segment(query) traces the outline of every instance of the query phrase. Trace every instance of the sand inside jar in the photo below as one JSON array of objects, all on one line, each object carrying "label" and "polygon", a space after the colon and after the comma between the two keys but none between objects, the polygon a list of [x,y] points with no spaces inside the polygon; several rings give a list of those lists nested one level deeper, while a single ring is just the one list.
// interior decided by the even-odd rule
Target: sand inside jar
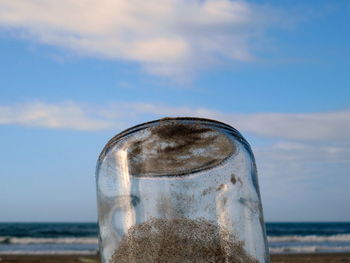
[{"label": "sand inside jar", "polygon": [[258,261],[248,254],[243,247],[244,243],[236,240],[228,232],[213,224],[204,220],[194,220],[182,218],[180,219],[152,219],[146,222],[131,227],[128,232],[122,239],[110,260],[109,263],[160,263],[164,262],[169,263],[191,263],[195,262],[202,263],[258,263]]}]

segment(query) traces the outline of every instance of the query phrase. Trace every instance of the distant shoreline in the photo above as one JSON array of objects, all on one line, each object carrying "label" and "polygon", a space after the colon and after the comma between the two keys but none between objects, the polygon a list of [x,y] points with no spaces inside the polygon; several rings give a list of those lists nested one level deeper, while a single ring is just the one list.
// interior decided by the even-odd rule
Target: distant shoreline
[{"label": "distant shoreline", "polygon": [[[98,255],[0,255],[0,261],[5,263],[23,263],[27,262],[36,263],[80,263],[100,263]],[[271,255],[271,263],[304,263],[308,262],[327,263],[329,262],[336,263],[350,262],[350,253],[315,253],[311,254],[291,254],[275,255]]]}]

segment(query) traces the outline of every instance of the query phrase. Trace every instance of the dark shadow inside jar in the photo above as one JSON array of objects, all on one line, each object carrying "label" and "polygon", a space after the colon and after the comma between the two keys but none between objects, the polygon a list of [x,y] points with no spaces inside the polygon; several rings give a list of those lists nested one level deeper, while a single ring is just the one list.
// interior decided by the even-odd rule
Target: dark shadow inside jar
[{"label": "dark shadow inside jar", "polygon": [[196,172],[217,166],[231,156],[236,150],[236,146],[228,137],[224,132],[217,128],[214,128],[209,125],[188,121],[187,122],[176,120],[168,120],[147,128],[143,132],[144,136],[137,136],[137,134],[128,139],[127,149],[128,163],[129,171],[131,175],[139,177],[148,176],[179,176]]}]

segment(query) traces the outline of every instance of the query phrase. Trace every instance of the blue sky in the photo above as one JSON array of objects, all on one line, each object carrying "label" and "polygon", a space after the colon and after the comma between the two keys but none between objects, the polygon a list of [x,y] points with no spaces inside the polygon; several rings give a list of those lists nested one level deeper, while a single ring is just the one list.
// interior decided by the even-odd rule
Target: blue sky
[{"label": "blue sky", "polygon": [[106,142],[119,131],[141,122],[166,116],[197,116],[213,118],[226,122],[239,129],[250,142],[256,157],[265,216],[268,221],[350,221],[350,191],[350,58],[350,1],[239,1],[220,0],[162,1],[132,1],[110,0],[102,2],[70,0],[58,1],[4,1],[0,2],[0,144],[2,148],[0,172],[0,221],[95,221],[96,217],[94,170],[97,157]]}]

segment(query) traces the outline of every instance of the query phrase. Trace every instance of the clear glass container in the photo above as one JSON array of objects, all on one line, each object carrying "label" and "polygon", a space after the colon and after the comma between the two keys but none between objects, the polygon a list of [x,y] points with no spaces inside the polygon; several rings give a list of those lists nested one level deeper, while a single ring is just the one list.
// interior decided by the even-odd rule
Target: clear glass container
[{"label": "clear glass container", "polygon": [[107,143],[98,160],[96,173],[100,242],[100,251],[102,263],[167,262],[225,262],[244,263],[269,262],[265,230],[254,156],[248,143],[237,130],[226,124],[213,120],[194,118],[166,118],[135,126],[118,134]]}]

